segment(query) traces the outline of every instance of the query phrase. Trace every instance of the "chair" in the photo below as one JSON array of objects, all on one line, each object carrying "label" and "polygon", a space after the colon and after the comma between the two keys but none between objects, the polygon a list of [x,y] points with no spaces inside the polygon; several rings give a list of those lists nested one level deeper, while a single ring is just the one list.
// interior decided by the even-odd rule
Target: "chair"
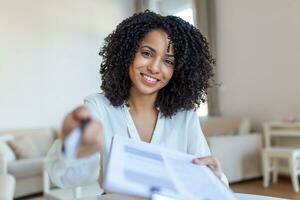
[{"label": "chair", "polygon": [[7,169],[6,160],[0,153],[0,199],[3,200],[12,200],[14,195],[15,185],[15,179],[12,175],[8,174],[7,173]]},{"label": "chair", "polygon": [[[268,188],[271,178],[270,174],[272,174],[272,182],[275,183],[278,181],[278,172],[282,172],[290,174],[293,187],[295,192],[299,192],[299,184],[298,177],[300,173],[299,158],[300,160],[300,148],[295,147],[291,147],[275,146],[271,145],[271,141],[273,136],[289,137],[300,137],[300,123],[275,122],[269,122],[263,124],[264,133],[265,141],[265,147],[262,151],[263,176],[263,186]],[[287,161],[287,167],[283,168],[279,163],[283,160]]]},{"label": "chair", "polygon": [[43,169],[43,191],[45,199],[54,200],[71,199],[75,199],[85,197],[93,197],[101,195],[104,191],[99,186],[98,182],[82,186],[75,187],[71,188],[58,188],[54,186],[51,183],[51,181],[45,166],[46,162],[44,160]]}]

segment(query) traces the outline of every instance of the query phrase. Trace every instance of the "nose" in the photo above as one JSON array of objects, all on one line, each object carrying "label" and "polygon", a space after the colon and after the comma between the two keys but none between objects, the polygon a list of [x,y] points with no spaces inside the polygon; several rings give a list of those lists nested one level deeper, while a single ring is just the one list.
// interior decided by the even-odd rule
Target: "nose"
[{"label": "nose", "polygon": [[154,60],[150,63],[149,64],[147,68],[149,71],[150,72],[153,74],[158,74],[160,69],[160,65],[161,65],[160,59],[156,59]]}]

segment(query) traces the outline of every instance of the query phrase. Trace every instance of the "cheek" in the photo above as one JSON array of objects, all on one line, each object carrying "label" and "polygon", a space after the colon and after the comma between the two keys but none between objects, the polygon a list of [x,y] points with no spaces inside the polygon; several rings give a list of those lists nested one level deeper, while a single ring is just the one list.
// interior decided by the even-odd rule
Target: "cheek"
[{"label": "cheek", "polygon": [[165,77],[168,81],[172,78],[174,71],[174,69],[170,67],[169,67],[168,68],[167,67],[165,71],[164,75],[165,73]]},{"label": "cheek", "polygon": [[147,65],[148,60],[144,58],[139,54],[137,54],[134,59],[133,61],[132,68],[135,69],[133,70],[138,69],[142,67]]},{"label": "cheek", "polygon": [[133,80],[135,72],[133,64],[129,66],[129,76],[131,80]]}]

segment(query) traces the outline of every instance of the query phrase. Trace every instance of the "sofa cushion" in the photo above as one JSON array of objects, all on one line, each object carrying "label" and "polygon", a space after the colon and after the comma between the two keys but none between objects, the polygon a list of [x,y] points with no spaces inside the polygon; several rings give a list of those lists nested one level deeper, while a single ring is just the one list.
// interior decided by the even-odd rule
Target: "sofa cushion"
[{"label": "sofa cushion", "polygon": [[45,129],[43,130],[41,129],[40,131],[36,130],[36,132],[28,133],[26,136],[30,137],[39,151],[42,156],[45,156],[52,145],[56,138],[56,135],[53,130],[49,129]]},{"label": "sofa cushion", "polygon": [[53,129],[49,128],[40,128],[38,129],[27,129],[21,130],[1,131],[0,133],[0,137],[4,135],[11,135],[15,138],[26,136],[30,137],[38,149],[41,155],[46,155],[49,149],[52,145],[54,141],[56,138],[56,133]]},{"label": "sofa cushion", "polygon": [[250,120],[247,118],[243,118],[241,121],[240,125],[238,129],[238,134],[241,135],[247,134],[250,133],[251,129],[251,127]]},{"label": "sofa cushion", "polygon": [[5,142],[10,141],[14,139],[14,136],[13,135],[3,134],[5,135],[0,134],[0,142]]},{"label": "sofa cushion", "polygon": [[13,140],[8,142],[14,151],[18,159],[34,158],[41,157],[41,154],[38,149],[36,145],[31,138],[26,135],[18,137],[17,137]]},{"label": "sofa cushion", "polygon": [[207,117],[203,118],[200,118],[201,127],[203,132],[205,136],[210,137],[210,136],[225,135],[233,135],[238,133],[240,125],[241,120],[240,118],[230,117]]},{"label": "sofa cushion", "polygon": [[8,173],[12,174],[13,175],[18,179],[19,178],[32,177],[30,176],[41,175],[42,173],[43,163],[43,159],[41,158],[35,158],[33,159],[26,159],[18,160],[14,162],[8,163]]},{"label": "sofa cushion", "polygon": [[16,160],[16,157],[14,153],[8,144],[5,142],[0,141],[0,153],[6,160],[8,162]]}]

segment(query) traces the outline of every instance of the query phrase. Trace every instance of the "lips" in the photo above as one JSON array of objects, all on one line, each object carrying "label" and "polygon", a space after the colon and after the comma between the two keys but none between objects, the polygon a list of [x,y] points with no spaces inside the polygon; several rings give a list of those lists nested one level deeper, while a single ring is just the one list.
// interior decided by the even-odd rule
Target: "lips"
[{"label": "lips", "polygon": [[150,85],[154,85],[155,84],[159,81],[160,81],[160,80],[152,76],[142,73],[141,74],[142,78],[144,81],[146,83]]}]

